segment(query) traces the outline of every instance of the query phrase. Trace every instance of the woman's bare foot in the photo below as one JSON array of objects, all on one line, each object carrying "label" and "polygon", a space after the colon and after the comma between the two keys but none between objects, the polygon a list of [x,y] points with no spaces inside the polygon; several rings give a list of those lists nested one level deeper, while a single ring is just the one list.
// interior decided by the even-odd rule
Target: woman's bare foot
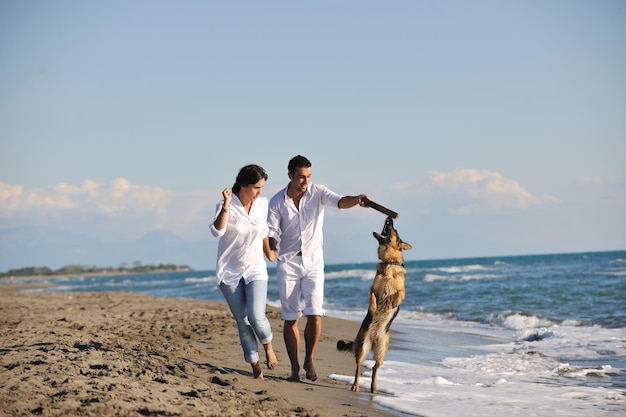
[{"label": "woman's bare foot", "polygon": [[271,343],[267,343],[269,344],[264,345],[266,356],[266,365],[268,369],[272,370],[276,368],[278,363],[277,360],[276,356]]},{"label": "woman's bare foot", "polygon": [[253,376],[255,379],[260,379],[260,380],[264,379],[263,374],[263,372],[260,364],[257,360],[257,362],[251,364],[252,368]]}]

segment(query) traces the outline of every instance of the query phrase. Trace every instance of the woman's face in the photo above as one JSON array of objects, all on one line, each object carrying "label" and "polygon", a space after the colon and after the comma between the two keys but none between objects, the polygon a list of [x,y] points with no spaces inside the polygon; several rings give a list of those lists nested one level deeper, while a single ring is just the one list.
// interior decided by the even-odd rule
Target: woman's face
[{"label": "woman's face", "polygon": [[245,199],[249,199],[253,201],[259,196],[260,196],[263,188],[265,184],[266,180],[262,178],[256,183],[241,187],[240,192]]}]

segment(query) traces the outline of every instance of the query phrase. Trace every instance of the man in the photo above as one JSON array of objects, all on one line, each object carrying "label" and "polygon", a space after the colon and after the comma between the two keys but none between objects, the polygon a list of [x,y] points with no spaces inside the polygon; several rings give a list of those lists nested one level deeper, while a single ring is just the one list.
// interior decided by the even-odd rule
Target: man
[{"label": "man", "polygon": [[311,184],[312,164],[305,156],[297,155],[290,160],[288,166],[289,184],[272,197],[269,205],[268,218],[270,247],[275,251],[280,240],[276,271],[282,311],[281,316],[284,321],[283,335],[292,370],[289,380],[300,381],[300,368],[298,357],[300,338],[297,320],[303,315],[300,309],[300,295],[304,300],[304,314],[307,318],[304,334],[306,353],[303,365],[308,380],[315,381],[317,377],[313,363],[315,352],[322,328],[321,316],[323,315],[324,281],[323,237],[322,229],[325,205],[346,209],[358,205],[365,207],[363,200],[368,197],[363,194],[356,196],[341,196],[322,184]]}]

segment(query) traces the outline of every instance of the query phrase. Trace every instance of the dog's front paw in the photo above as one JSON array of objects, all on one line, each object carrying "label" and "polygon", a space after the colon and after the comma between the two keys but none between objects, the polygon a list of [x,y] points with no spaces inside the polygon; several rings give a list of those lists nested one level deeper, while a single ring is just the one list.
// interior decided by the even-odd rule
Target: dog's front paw
[{"label": "dog's front paw", "polygon": [[353,384],[351,388],[352,391],[357,392],[359,391],[359,385],[357,384]]}]

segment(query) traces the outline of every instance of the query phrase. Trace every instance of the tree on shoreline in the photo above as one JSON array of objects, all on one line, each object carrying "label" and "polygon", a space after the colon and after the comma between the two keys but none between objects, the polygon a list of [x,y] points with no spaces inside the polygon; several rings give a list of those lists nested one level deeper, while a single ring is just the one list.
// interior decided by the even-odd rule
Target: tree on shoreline
[{"label": "tree on shoreline", "polygon": [[128,267],[125,262],[116,267],[104,267],[76,265],[68,265],[55,270],[48,267],[27,267],[16,269],[12,269],[4,273],[0,273],[0,278],[38,276],[80,275],[85,274],[100,274],[123,273],[143,273],[156,272],[179,271],[188,271],[192,270],[189,266],[183,265],[168,264],[148,265],[142,265],[140,261],[135,261],[132,267]]}]

